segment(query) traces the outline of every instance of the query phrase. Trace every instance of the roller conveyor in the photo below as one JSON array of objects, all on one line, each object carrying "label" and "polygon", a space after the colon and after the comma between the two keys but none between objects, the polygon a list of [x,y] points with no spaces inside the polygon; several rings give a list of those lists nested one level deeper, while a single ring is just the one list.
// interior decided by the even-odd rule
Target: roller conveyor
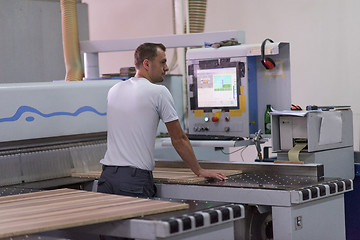
[{"label": "roller conveyor", "polygon": [[211,239],[216,236],[221,239],[234,239],[234,222],[243,220],[245,216],[245,210],[242,205],[208,201],[165,199],[161,198],[160,200],[165,200],[173,202],[187,203],[190,209],[180,210],[175,212],[158,214],[146,216],[139,218],[130,219],[114,223],[111,226],[104,224],[95,225],[73,229],[76,232],[83,232],[95,234],[99,233],[138,239]]},{"label": "roller conveyor", "polygon": [[233,204],[205,201],[200,201],[165,199],[145,199],[67,189],[49,190],[33,193],[0,197],[0,212],[3,217],[0,228],[0,238],[6,239],[15,237],[19,239],[28,239],[28,235],[38,234],[40,239],[46,239],[50,236],[63,236],[75,233],[71,239],[83,239],[84,234],[94,237],[101,235],[146,239],[172,239],[176,238],[183,239],[187,238],[202,239],[207,239],[211,236],[222,236],[222,239],[234,239],[234,222],[243,219],[245,215],[244,207],[240,204]]},{"label": "roller conveyor", "polygon": [[[187,199],[207,200],[226,202],[235,202],[245,204],[246,210],[250,206],[257,206],[258,210],[246,214],[249,225],[249,231],[255,234],[252,239],[266,239],[271,238],[280,240],[285,239],[345,239],[344,208],[344,193],[353,190],[353,183],[351,179],[331,178],[323,178],[323,171],[319,165],[303,165],[251,164],[238,164],[230,163],[221,165],[233,169],[243,168],[243,174],[230,177],[227,181],[208,181],[194,184],[184,183],[179,184],[162,182],[157,184],[159,196]],[[202,163],[203,167],[213,167],[219,163]],[[266,229],[270,223],[273,232],[266,236]],[[170,162],[159,162],[158,166],[164,166]],[[333,227],[329,232],[329,223]],[[250,216],[264,216],[256,218]],[[175,164],[178,168],[180,164]]]}]

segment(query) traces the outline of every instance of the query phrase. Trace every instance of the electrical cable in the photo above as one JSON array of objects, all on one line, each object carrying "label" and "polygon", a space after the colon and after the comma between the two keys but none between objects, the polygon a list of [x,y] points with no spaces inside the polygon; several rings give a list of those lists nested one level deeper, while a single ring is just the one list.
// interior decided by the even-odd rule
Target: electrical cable
[{"label": "electrical cable", "polygon": [[236,150],[232,152],[227,152],[229,153],[224,152],[223,149],[221,151],[223,154],[228,155],[235,153],[242,150],[246,149],[248,146],[243,146],[245,147],[241,147],[241,148]]}]

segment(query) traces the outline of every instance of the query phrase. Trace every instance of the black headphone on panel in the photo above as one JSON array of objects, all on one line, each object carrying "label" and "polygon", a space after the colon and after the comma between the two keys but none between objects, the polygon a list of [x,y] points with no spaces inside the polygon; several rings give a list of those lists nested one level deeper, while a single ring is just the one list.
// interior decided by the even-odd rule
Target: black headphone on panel
[{"label": "black headphone on panel", "polygon": [[265,47],[266,41],[268,41],[272,43],[273,43],[273,40],[272,40],[268,38],[266,39],[262,42],[261,49],[261,62],[265,68],[269,70],[273,69],[276,65],[273,59],[269,58],[270,57],[265,57]]}]

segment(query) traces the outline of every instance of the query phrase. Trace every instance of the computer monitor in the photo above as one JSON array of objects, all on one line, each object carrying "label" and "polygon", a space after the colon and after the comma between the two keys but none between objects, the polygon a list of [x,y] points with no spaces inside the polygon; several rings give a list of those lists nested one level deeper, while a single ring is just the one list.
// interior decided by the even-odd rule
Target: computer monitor
[{"label": "computer monitor", "polygon": [[236,67],[226,67],[224,68],[198,69],[195,74],[197,81],[197,109],[210,108],[238,108],[238,100],[237,71]]},{"label": "computer monitor", "polygon": [[189,98],[190,110],[203,110],[208,113],[214,109],[220,109],[226,111],[233,109],[239,109],[239,100],[241,80],[245,73],[245,64],[242,62],[231,62],[230,59],[217,59],[213,60],[206,60],[195,63],[188,66],[188,76],[192,78],[192,83],[188,86],[192,96]]}]

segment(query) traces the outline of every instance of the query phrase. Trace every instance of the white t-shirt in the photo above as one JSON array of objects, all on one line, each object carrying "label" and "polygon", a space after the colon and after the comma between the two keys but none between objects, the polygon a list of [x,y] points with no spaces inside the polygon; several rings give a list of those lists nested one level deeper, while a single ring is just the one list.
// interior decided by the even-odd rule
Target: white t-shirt
[{"label": "white t-shirt", "polygon": [[118,83],[111,88],[108,93],[107,114],[107,126],[108,130],[107,141],[107,151],[104,157],[100,162],[105,165],[114,166],[131,166],[147,170],[153,170],[155,165],[154,156],[155,142],[156,132],[160,118],[165,122],[173,121],[178,119],[172,96],[169,91],[165,86],[154,84],[144,78],[131,78],[131,79]]}]

